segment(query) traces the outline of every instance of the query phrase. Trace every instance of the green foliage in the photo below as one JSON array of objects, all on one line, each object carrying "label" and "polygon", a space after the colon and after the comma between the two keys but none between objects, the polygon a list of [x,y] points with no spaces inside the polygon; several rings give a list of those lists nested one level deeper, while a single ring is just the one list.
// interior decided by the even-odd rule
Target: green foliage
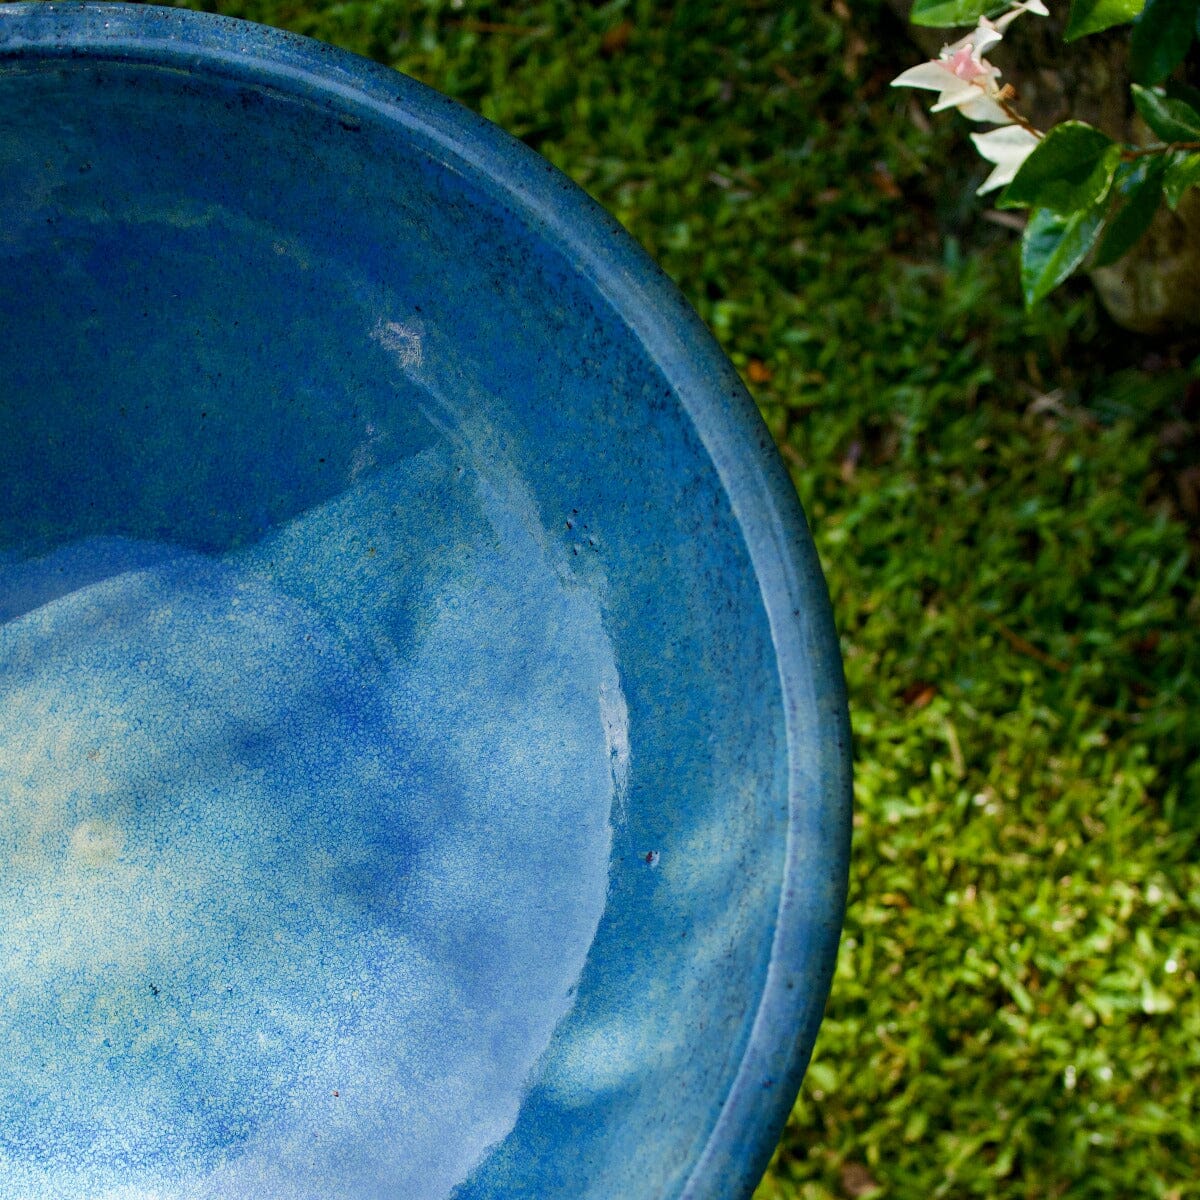
[{"label": "green foliage", "polygon": [[1040,207],[1062,215],[1070,215],[1094,207],[1107,195],[1120,160],[1120,148],[1106,135],[1083,122],[1067,121],[1053,127],[1032,151],[998,201],[1001,208]]},{"label": "green foliage", "polygon": [[[1033,149],[999,199],[999,208],[1033,208],[1021,243],[1021,282],[1026,304],[1032,308],[1086,263],[1096,268],[1112,264],[1124,256],[1148,229],[1164,196],[1174,209],[1183,191],[1200,181],[1200,164],[1183,151],[1147,153],[1121,147],[1103,133],[1083,123],[1069,120],[1052,128]],[[1136,108],[1152,132],[1171,145],[1188,145],[1200,140],[1200,113],[1186,100],[1135,84],[1131,85]]]},{"label": "green foliage", "polygon": [[1007,6],[1003,0],[952,0],[915,0],[910,17],[913,23],[924,26],[949,27],[975,24],[980,16],[996,14]]},{"label": "green foliage", "polygon": [[1113,191],[1117,198],[1115,212],[1110,218],[1099,242],[1093,261],[1093,266],[1100,267],[1112,264],[1122,258],[1147,230],[1158,210],[1163,191],[1163,181],[1167,166],[1167,160],[1160,156],[1122,164],[1118,170]]},{"label": "green foliage", "polygon": [[1048,208],[1037,208],[1032,213],[1023,235],[1021,249],[1021,284],[1027,307],[1033,307],[1073,273],[1095,245],[1103,226],[1105,213],[1102,205],[1098,203],[1089,208],[1062,215]]},{"label": "green foliage", "polygon": [[1164,192],[1172,211],[1176,208],[1184,192],[1189,188],[1200,184],[1200,154],[1181,154],[1174,155],[1166,171],[1164,181]]},{"label": "green foliage", "polygon": [[840,624],[856,741],[856,821],[850,904],[833,993],[811,1070],[758,1200],[960,1200],[1165,1200],[1193,1195],[1200,1172],[1200,929],[1200,556],[1179,507],[1189,443],[1162,436],[1182,423],[1194,438],[1199,380],[1180,364],[1139,370],[1140,351],[1103,321],[1085,287],[1068,284],[1032,315],[1023,312],[1009,237],[977,216],[958,132],[947,123],[923,133],[885,87],[910,61],[897,26],[877,0],[848,5],[842,18],[827,5],[738,0],[696,4],[484,2],[225,0],[224,10],[324,37],[396,65],[496,120],[562,167],[623,221],[677,280],[750,382],[808,512]]},{"label": "green foliage", "polygon": [[1073,0],[1070,11],[1065,37],[1068,42],[1090,34],[1096,33],[1120,24],[1130,23],[1142,10],[1147,0]]},{"label": "green foliage", "polygon": [[1135,105],[1139,114],[1154,133],[1168,143],[1200,140],[1200,114],[1189,104],[1181,99],[1174,99],[1134,83],[1132,89]]},{"label": "green foliage", "polygon": [[[1020,163],[1021,148],[1012,141],[989,142],[985,155],[1008,171],[1021,164],[997,202],[999,208],[1026,208],[1034,210],[1022,241],[1022,289],[1028,306],[1035,305],[1082,266],[1105,267],[1121,259],[1147,231],[1164,198],[1173,210],[1184,191],[1198,181],[1195,170],[1183,153],[1200,150],[1200,90],[1173,79],[1163,91],[1146,85],[1163,84],[1184,59],[1200,26],[1200,0],[1072,0],[1065,36],[1067,42],[1132,21],[1130,64],[1134,104],[1147,125],[1166,144],[1150,147],[1119,145],[1105,134],[1079,121],[1066,121],[1049,129]],[[992,9],[977,0],[916,0],[911,17],[918,24],[966,24]],[[1013,93],[996,88],[993,76],[977,95],[989,95],[997,122],[1005,118],[1037,133],[1012,107]],[[1138,161],[1147,156],[1157,159],[1155,165],[1142,167]],[[1022,15],[1009,1],[1010,17]],[[1010,161],[994,155],[1013,150]]]},{"label": "green foliage", "polygon": [[[1121,162],[1121,148],[1101,132],[1079,121],[1057,124],[1034,148],[1000,198],[1000,208],[1030,207],[1033,211],[1021,241],[1021,285],[1027,306],[1034,306],[1064,281],[1085,261],[1102,236],[1108,211],[1106,202]],[[1131,182],[1130,190],[1100,249],[1108,262],[1120,257],[1144,231],[1156,208],[1161,187],[1153,192],[1144,182]]]},{"label": "green foliage", "polygon": [[1135,81],[1148,85],[1160,84],[1184,59],[1192,43],[1200,13],[1200,0],[1146,0],[1145,6],[1134,22],[1130,53],[1130,71]]}]

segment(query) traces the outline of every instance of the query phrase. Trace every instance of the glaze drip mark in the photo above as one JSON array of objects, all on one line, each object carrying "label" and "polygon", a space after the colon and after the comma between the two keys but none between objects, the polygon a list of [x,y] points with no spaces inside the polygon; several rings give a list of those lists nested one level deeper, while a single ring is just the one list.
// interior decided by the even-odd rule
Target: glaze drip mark
[{"label": "glaze drip mark", "polygon": [[400,369],[406,372],[419,369],[423,363],[424,354],[422,334],[418,328],[395,321],[379,322],[371,336],[394,356]]},{"label": "glaze drip mark", "polygon": [[602,682],[599,689],[599,711],[609,758],[619,815],[623,817],[628,788],[631,756],[629,734],[629,716],[627,702],[614,666],[611,675]]}]

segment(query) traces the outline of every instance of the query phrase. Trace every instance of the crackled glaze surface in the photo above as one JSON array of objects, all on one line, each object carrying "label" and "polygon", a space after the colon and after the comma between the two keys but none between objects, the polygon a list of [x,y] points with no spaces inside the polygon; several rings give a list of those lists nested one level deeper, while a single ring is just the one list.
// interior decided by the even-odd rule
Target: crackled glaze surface
[{"label": "crackled glaze surface", "polygon": [[843,903],[848,807],[847,728],[835,641],[818,568],[791,489],[734,374],[677,295],[613,224],[535,156],[434,93],[347,54],[243,23],[139,5],[0,6],[0,859],[0,1200],[232,1200],[736,1197],[750,1194],[803,1072],[828,985]]}]

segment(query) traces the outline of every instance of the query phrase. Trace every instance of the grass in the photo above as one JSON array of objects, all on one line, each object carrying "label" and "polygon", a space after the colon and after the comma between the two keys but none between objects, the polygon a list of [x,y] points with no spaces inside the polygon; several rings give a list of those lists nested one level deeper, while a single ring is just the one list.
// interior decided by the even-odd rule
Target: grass
[{"label": "grass", "polygon": [[1200,966],[1200,766],[1200,574],[1195,523],[1200,377],[1180,348],[1155,346],[1113,330],[1081,282],[1030,318],[1019,309],[1012,233],[988,224],[970,193],[983,175],[951,118],[922,129],[886,81],[915,58],[880,3],[607,3],[222,0],[222,11],[292,28],[388,62],[463,101],[537,148],[606,205],[673,275],[743,372],[784,455],[811,520],[841,628],[857,746],[855,848],[849,913],[832,997],[809,1076],[757,1200],[847,1197],[1159,1197],[1199,1196]]}]

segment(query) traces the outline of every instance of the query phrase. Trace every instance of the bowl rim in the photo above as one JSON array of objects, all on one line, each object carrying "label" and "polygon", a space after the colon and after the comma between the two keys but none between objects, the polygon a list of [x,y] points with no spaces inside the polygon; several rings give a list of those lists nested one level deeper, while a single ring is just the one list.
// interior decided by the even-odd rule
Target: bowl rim
[{"label": "bowl rim", "polygon": [[671,386],[724,487],[754,569],[771,632],[785,713],[788,759],[788,833],[771,952],[748,1039],[732,1084],[678,1194],[679,1200],[722,1200],[751,1195],[768,1163],[808,1064],[832,979],[845,907],[851,828],[851,742],[845,682],[828,591],[799,500],[754,402],[714,338],[674,284],[614,218],[547,160],[468,108],[390,67],[319,41],[263,25],[201,11],[101,0],[0,3],[0,65],[41,58],[126,62],[204,72],[307,100],[335,112],[362,111],[391,126],[443,166],[462,173],[554,246],[628,326]]}]

